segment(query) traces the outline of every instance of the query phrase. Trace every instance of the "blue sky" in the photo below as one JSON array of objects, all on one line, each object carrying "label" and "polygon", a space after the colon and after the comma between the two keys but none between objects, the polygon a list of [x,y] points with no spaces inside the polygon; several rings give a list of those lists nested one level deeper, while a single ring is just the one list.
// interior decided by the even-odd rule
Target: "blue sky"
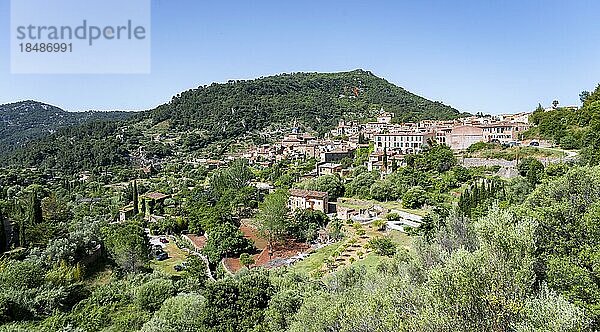
[{"label": "blue sky", "polygon": [[593,89],[600,81],[600,5],[600,1],[556,1],[552,0],[492,1],[465,0],[443,1],[353,1],[244,1],[152,0],[152,74],[129,75],[10,75],[9,42],[9,0],[0,1],[0,103],[31,99],[47,102],[71,110],[102,109],[147,109],[168,101],[179,92],[205,84],[233,79],[245,79],[285,72],[309,71],[330,72],[362,68],[429,99],[442,101],[466,112],[502,113],[532,110],[540,102],[545,106],[557,98],[563,105],[577,104],[579,91]]}]

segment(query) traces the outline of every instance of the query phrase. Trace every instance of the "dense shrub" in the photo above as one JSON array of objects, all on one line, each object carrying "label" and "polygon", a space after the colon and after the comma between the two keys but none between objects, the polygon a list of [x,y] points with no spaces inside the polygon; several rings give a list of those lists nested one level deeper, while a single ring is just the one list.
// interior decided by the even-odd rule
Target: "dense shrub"
[{"label": "dense shrub", "polygon": [[164,301],[174,295],[175,291],[172,281],[164,279],[154,279],[138,287],[135,291],[135,303],[142,308],[150,311],[154,311],[158,310]]}]

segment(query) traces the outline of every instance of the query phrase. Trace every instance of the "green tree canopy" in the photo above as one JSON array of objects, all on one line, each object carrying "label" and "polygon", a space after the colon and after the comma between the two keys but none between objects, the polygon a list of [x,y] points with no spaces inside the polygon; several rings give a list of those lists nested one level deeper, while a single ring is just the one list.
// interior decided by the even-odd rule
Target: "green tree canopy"
[{"label": "green tree canopy", "polygon": [[129,273],[141,272],[147,265],[149,258],[149,241],[143,227],[137,222],[130,222],[118,223],[107,226],[103,230],[104,243],[110,256],[124,272]]},{"label": "green tree canopy", "polygon": [[282,240],[286,234],[286,230],[288,226],[289,216],[290,211],[288,205],[288,193],[283,190],[278,190],[266,196],[264,200],[259,206],[259,211],[255,219],[256,226],[261,234],[267,239],[270,245],[274,241]]}]

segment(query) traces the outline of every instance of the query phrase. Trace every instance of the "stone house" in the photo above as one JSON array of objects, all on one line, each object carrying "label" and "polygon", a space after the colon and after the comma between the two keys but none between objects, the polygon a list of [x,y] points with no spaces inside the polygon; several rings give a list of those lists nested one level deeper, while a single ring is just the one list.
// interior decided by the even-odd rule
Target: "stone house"
[{"label": "stone house", "polygon": [[322,212],[326,214],[328,213],[328,193],[326,192],[298,189],[289,189],[289,200],[288,205],[292,211],[299,209],[311,209]]}]

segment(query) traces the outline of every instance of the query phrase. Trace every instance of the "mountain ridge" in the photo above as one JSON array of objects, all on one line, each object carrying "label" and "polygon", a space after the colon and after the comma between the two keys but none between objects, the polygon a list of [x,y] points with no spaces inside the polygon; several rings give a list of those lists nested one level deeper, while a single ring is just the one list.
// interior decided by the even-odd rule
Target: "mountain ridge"
[{"label": "mountain ridge", "polygon": [[92,121],[115,120],[127,119],[130,115],[124,112],[103,112],[93,111],[71,112],[65,110],[57,106],[42,102],[31,100],[19,101],[0,105],[0,145],[4,151],[9,151],[15,148],[21,147],[30,141],[41,138],[58,130],[65,127],[77,125]]}]

